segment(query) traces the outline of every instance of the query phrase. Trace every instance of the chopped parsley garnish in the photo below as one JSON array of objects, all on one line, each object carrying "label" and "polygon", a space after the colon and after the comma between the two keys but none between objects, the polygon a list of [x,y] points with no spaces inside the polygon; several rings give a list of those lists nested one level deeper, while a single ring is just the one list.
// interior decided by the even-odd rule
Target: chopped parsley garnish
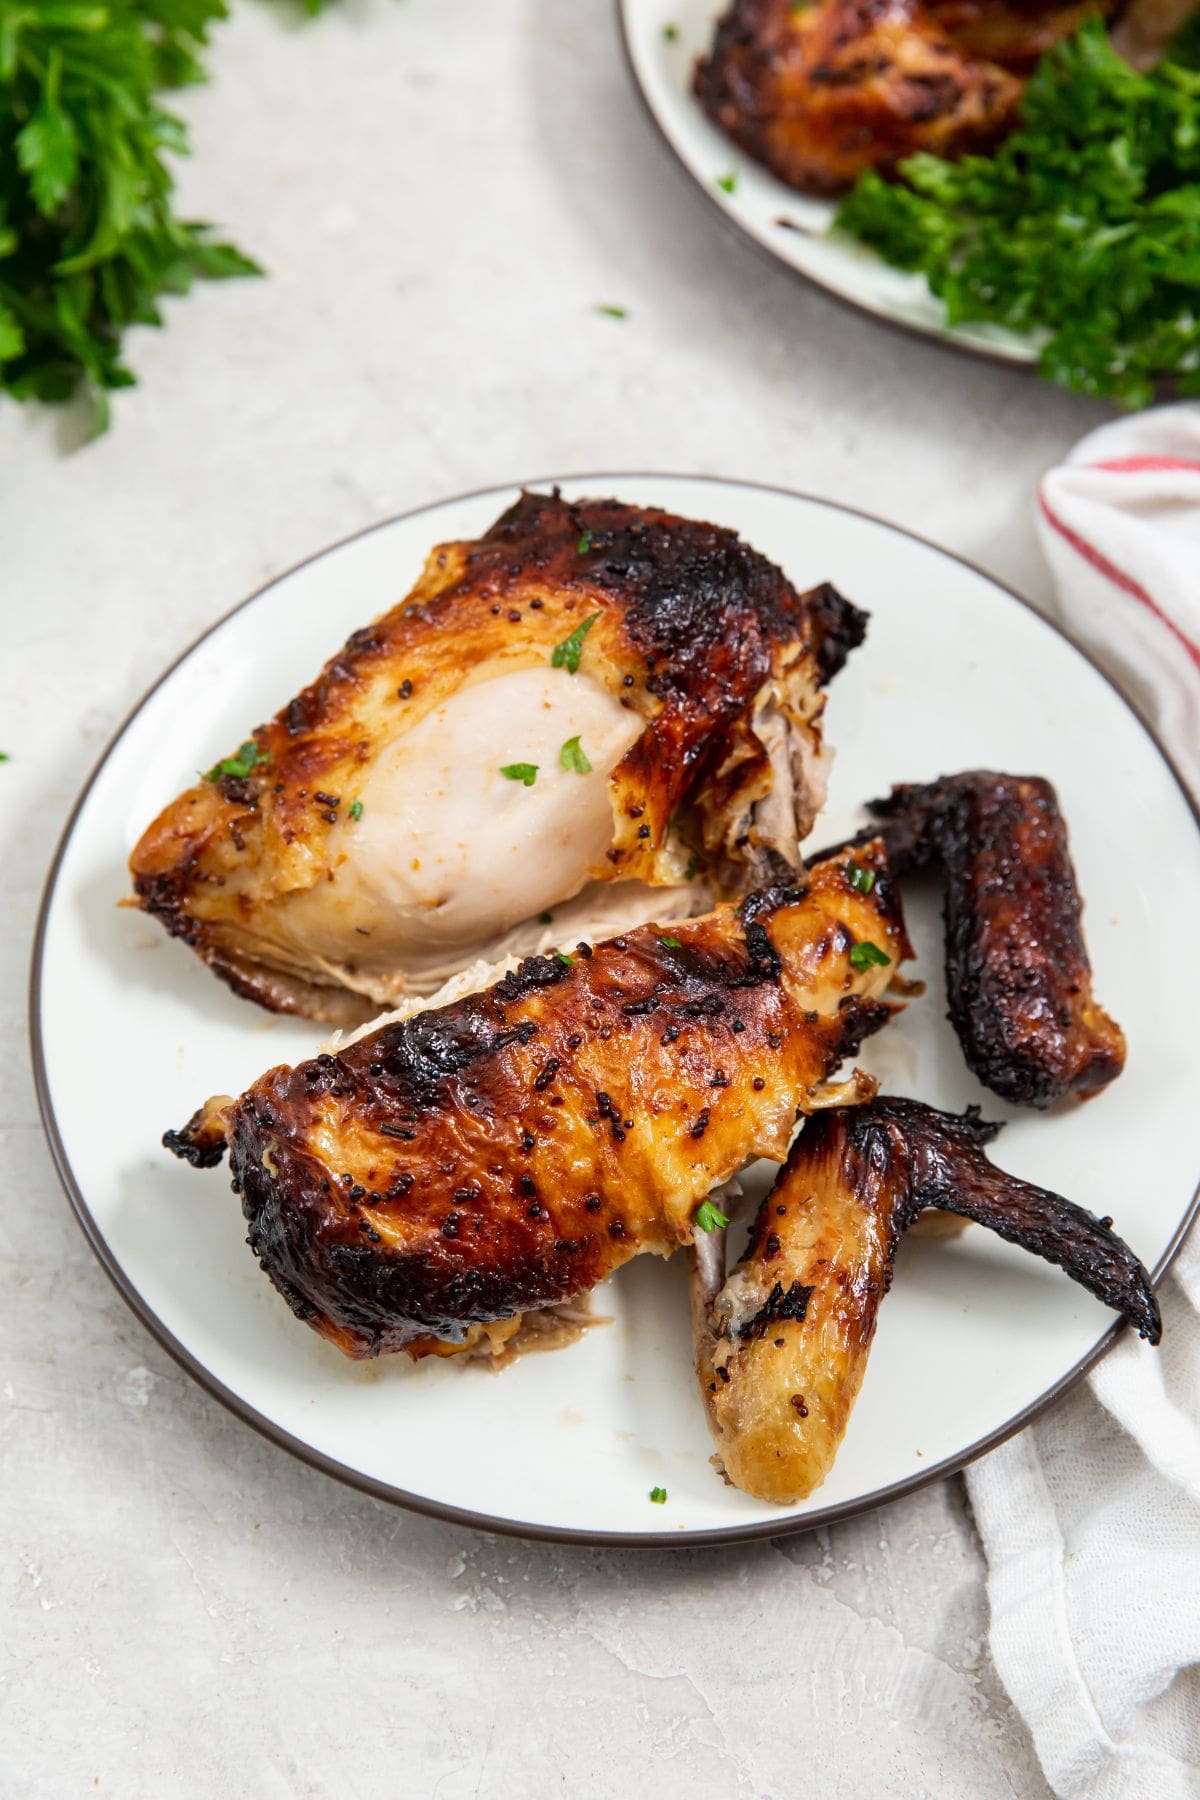
[{"label": "chopped parsley garnish", "polygon": [[628,311],[625,307],[614,304],[601,303],[596,306],[595,310],[599,315],[618,320],[624,320],[628,318]]},{"label": "chopped parsley garnish", "polygon": [[565,668],[569,674],[575,674],[579,668],[585,637],[601,615],[595,614],[586,619],[565,639],[553,648],[551,660],[553,668]]},{"label": "chopped parsley garnish", "polygon": [[360,820],[363,815],[363,803],[360,798],[356,798],[351,804],[348,810],[349,817],[356,821]]},{"label": "chopped parsley garnish", "polygon": [[872,967],[889,965],[892,960],[890,956],[871,941],[862,941],[853,945],[849,953],[849,963],[855,970],[864,971]]},{"label": "chopped parsley garnish", "polygon": [[563,964],[568,967],[573,965],[574,959],[564,952],[557,949],[554,953],[555,957]]},{"label": "chopped parsley garnish", "polygon": [[659,1486],[654,1486],[649,1493],[649,1498],[652,1503],[659,1504],[665,1504],[668,1498],[667,1490],[663,1487]]},{"label": "chopped parsley garnish", "polygon": [[247,740],[240,747],[235,755],[224,759],[216,764],[205,774],[204,779],[211,782],[215,782],[225,776],[241,779],[247,777],[256,766],[269,760],[268,756],[261,752],[254,740]]},{"label": "chopped parsley garnish", "polygon": [[865,172],[838,211],[836,225],[900,268],[920,272],[945,305],[948,325],[991,321],[1036,338],[1040,374],[1069,387],[1135,407],[1152,402],[1157,376],[1171,374],[1179,395],[1200,394],[1200,73],[1194,48],[1180,40],[1168,57],[1146,72],[1136,71],[1113,50],[1102,23],[1095,18],[1039,62],[1020,100],[1017,127],[991,156],[968,155],[952,163],[924,153],[901,161],[895,179]]},{"label": "chopped parsley garnish", "polygon": [[586,554],[590,548],[593,541],[593,535],[590,531],[585,529],[581,533],[576,546],[577,554],[582,555]]},{"label": "chopped parsley garnish", "polygon": [[499,771],[504,778],[513,781],[518,781],[528,788],[534,785],[537,777],[539,765],[527,763],[514,763],[509,765],[501,766]]},{"label": "chopped parsley garnish", "polygon": [[698,868],[698,859],[694,854],[690,856],[684,872],[684,880],[689,882],[694,879]]},{"label": "chopped parsley garnish", "polygon": [[864,894],[869,894],[874,889],[876,878],[874,871],[852,861],[846,865],[846,872],[850,885],[856,890]]},{"label": "chopped parsley garnish", "polygon": [[662,946],[668,948],[683,948],[682,943],[678,938],[670,935],[664,935],[659,938],[659,941]]},{"label": "chopped parsley garnish", "polygon": [[548,910],[539,915],[538,922],[543,925],[547,925],[553,922],[553,915]]},{"label": "chopped parsley garnish", "polygon": [[560,750],[560,763],[563,768],[581,775],[592,772],[592,766],[581,746],[580,736],[577,735],[565,741]]},{"label": "chopped parsley garnish", "polygon": [[679,27],[673,23],[666,23],[662,29],[662,37],[668,42],[676,42],[679,37]]},{"label": "chopped parsley garnish", "polygon": [[5,763],[11,760],[9,754],[4,752],[0,752],[0,763]]},{"label": "chopped parsley garnish", "polygon": [[695,1229],[708,1233],[729,1226],[729,1219],[711,1200],[704,1200],[698,1208],[694,1220]]},{"label": "chopped parsley garnish", "polygon": [[725,193],[731,195],[736,191],[738,180],[736,169],[730,169],[727,173],[716,178],[716,185]]}]

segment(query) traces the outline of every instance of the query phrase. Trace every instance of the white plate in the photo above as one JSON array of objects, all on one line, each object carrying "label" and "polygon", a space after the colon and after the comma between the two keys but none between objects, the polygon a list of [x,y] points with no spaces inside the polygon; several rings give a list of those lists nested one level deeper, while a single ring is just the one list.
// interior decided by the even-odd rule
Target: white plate
[{"label": "white plate", "polygon": [[[775,259],[865,313],[980,355],[1014,365],[1031,366],[1037,358],[1034,340],[980,321],[948,328],[943,303],[934,296],[922,277],[895,269],[849,239],[827,237],[836,206],[801,194],[772,176],[714,126],[690,92],[695,59],[710,48],[715,22],[725,8],[726,0],[616,0],[626,55],[636,84],[655,124],[683,167],[726,219]],[[738,176],[733,193],[726,193],[717,182],[732,171]]]},{"label": "white plate", "polygon": [[[182,657],[126,723],[84,792],[49,879],[35,955],[32,1022],[41,1104],[60,1171],[85,1231],[120,1291],[167,1349],[240,1416],[315,1465],[388,1499],[498,1529],[629,1542],[730,1539],[820,1522],[896,1495],[980,1454],[1067,1386],[1112,1341],[1113,1316],[1059,1272],[974,1228],[950,1244],[906,1241],[844,1449],[824,1489],[798,1509],[771,1508],[722,1485],[708,1464],[711,1447],[692,1375],[684,1263],[638,1259],[596,1295],[611,1320],[563,1352],[528,1358],[499,1374],[450,1362],[352,1364],[292,1317],[245,1249],[243,1221],[223,1171],[198,1173],[171,1159],[158,1140],[211,1092],[237,1091],[272,1064],[310,1054],[322,1028],[268,1015],[237,999],[146,917],[115,906],[126,889],[125,858],[143,826],[177,790],[301,687],[338,643],[405,593],[435,541],[478,534],[515,495],[492,489],[403,516],[327,550],[253,596]],[[1188,1223],[1199,1165],[1193,1072],[1200,960],[1163,922],[1182,918],[1178,896],[1200,893],[1200,836],[1182,792],[1148,733],[1097,669],[1028,607],[980,572],[893,527],[824,502],[768,488],[688,477],[606,474],[562,482],[568,495],[609,494],[734,526],[803,587],[829,577],[872,614],[868,640],[833,686],[827,718],[837,753],[830,809],[817,834],[831,839],[860,822],[858,803],[892,783],[979,765],[1044,773],[1056,783],[1072,830],[1099,996],[1126,1028],[1131,1053],[1124,1078],[1092,1104],[1014,1117],[997,1152],[1004,1165],[1113,1217],[1147,1264],[1161,1271]],[[888,1089],[956,1108],[977,1099],[990,1117],[1007,1111],[970,1079],[943,1015],[937,897],[913,893],[909,920],[930,992],[867,1048]],[[669,1489],[666,1506],[648,1502],[654,1485]]]}]

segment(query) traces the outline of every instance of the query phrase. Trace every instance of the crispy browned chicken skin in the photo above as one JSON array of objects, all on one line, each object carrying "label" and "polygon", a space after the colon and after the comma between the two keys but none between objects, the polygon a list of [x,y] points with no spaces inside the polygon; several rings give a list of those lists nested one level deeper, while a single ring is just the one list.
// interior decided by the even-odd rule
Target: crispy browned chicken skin
[{"label": "crispy browned chicken skin", "polygon": [[946,974],[949,1014],[970,1068],[983,1083],[1008,1101],[1042,1108],[1069,1094],[1088,1099],[1117,1077],[1125,1064],[1125,1040],[1120,1028],[1093,999],[1091,970],[1082,928],[1082,903],[1069,850],[1067,829],[1052,785],[1041,777],[1015,776],[983,770],[944,777],[927,785],[901,784],[868,808],[879,820],[860,835],[865,841],[882,832],[894,874],[940,865],[945,881]]},{"label": "crispy browned chicken skin", "polygon": [[[821,1084],[890,1015],[881,993],[908,946],[882,849],[867,847],[856,855],[876,876],[869,895],[853,884],[844,856],[814,870],[807,893],[778,888],[671,927],[647,927],[574,955],[531,959],[487,991],[370,1032],[336,1053],[264,1074],[239,1100],[212,1101],[168,1146],[199,1165],[218,1161],[227,1143],[254,1254],[295,1312],[351,1356],[471,1345],[484,1327],[583,1293],[641,1251],[667,1255],[691,1239],[697,1204],[756,1156],[783,1161],[798,1114],[822,1103]],[[874,944],[880,956],[855,955],[861,943]]]},{"label": "crispy browned chicken skin", "polygon": [[891,170],[899,160],[920,150],[947,157],[990,148],[1011,127],[1022,84],[1004,69],[970,54],[954,42],[920,0],[820,0],[798,9],[788,0],[735,0],[718,23],[712,51],[696,68],[694,87],[704,111],[733,141],[791,186],[816,195],[834,195],[848,188],[865,169]]},{"label": "crispy browned chicken skin", "polygon": [[[825,786],[820,760],[823,687],[864,633],[865,617],[827,585],[799,595],[780,570],[724,528],[618,502],[526,493],[478,540],[438,546],[408,599],[352,636],[315,682],[254,733],[233,773],[216,771],[181,794],[145,832],[130,858],[136,900],[240,993],[269,1007],[352,1024],[411,993],[428,994],[464,965],[544,948],[543,913],[569,903],[575,935],[690,912],[794,871]],[[572,770],[559,756],[583,734],[582,757]]]},{"label": "crispy browned chicken skin", "polygon": [[1105,1221],[1055,1194],[995,1169],[983,1152],[1000,1128],[969,1113],[957,1118],[908,1099],[878,1098],[860,1106],[830,1110],[806,1123],[774,1188],[758,1211],[745,1257],[725,1282],[722,1254],[705,1245],[693,1291],[699,1381],[723,1471],[737,1487],[779,1505],[799,1501],[821,1484],[832,1466],[863,1378],[881,1300],[891,1284],[897,1241],[922,1208],[945,1208],[1054,1263],[1157,1344],[1161,1335],[1160,1313],[1146,1270]]},{"label": "crispy browned chicken skin", "polygon": [[901,159],[920,151],[950,158],[991,149],[1012,127],[1024,82],[1038,58],[1075,31],[1086,17],[1113,10],[1109,0],[1067,0],[1067,4],[1001,4],[996,0],[814,0],[803,6],[791,0],[733,0],[717,24],[712,50],[697,66],[693,88],[704,110],[731,139],[785,182],[805,192],[828,196],[843,192],[867,168],[889,173]]}]

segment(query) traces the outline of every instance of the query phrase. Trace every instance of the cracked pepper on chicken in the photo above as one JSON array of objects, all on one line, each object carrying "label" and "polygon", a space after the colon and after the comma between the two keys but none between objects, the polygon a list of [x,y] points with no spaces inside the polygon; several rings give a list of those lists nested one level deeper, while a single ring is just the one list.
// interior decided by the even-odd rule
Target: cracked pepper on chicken
[{"label": "cracked pepper on chicken", "polygon": [[[255,1255],[294,1311],[350,1356],[471,1347],[488,1329],[579,1295],[642,1251],[668,1255],[691,1239],[697,1206],[756,1156],[783,1161],[799,1115],[838,1098],[822,1084],[891,1013],[882,997],[894,968],[911,951],[881,845],[818,866],[806,891],[771,889],[697,919],[640,929],[566,954],[529,959],[489,988],[428,1012],[371,1029],[334,1053],[265,1074],[238,1100],[214,1099],[166,1143],[185,1159],[206,1165],[228,1151]],[[864,1076],[849,1091],[873,1092]]]}]

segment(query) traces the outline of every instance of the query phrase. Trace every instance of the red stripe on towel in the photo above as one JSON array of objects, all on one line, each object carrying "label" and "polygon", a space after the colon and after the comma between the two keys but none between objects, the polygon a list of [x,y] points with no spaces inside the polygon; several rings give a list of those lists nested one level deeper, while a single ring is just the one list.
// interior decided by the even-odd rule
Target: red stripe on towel
[{"label": "red stripe on towel", "polygon": [[1070,528],[1051,510],[1043,495],[1039,493],[1039,505],[1045,519],[1080,556],[1118,588],[1144,606],[1176,639],[1196,668],[1200,671],[1200,650],[1161,609],[1147,590],[1138,582],[1111,562],[1093,546]]},{"label": "red stripe on towel", "polygon": [[1200,474],[1200,461],[1171,456],[1146,454],[1105,460],[1086,466],[1109,472],[1186,472]]}]

